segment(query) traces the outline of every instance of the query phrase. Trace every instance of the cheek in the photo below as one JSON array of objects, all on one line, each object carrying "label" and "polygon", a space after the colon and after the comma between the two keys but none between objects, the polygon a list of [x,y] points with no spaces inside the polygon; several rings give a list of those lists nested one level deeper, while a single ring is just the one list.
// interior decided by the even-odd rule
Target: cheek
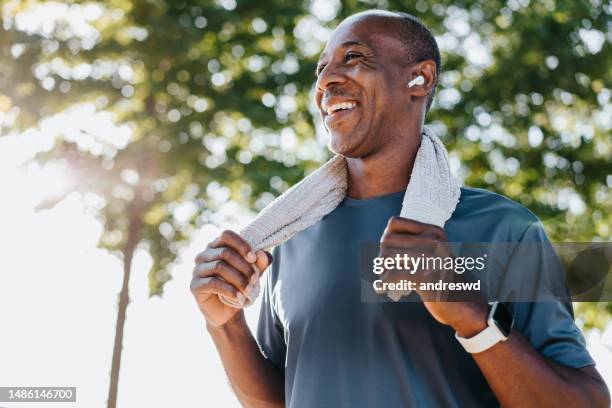
[{"label": "cheek", "polygon": [[394,104],[399,101],[399,97],[401,93],[400,86],[398,83],[393,85],[389,83],[385,83],[380,86],[377,90],[377,99],[379,103],[386,104]]},{"label": "cheek", "polygon": [[379,75],[369,77],[367,82],[364,81],[365,99],[364,104],[366,107],[366,117],[378,117],[384,115],[393,101],[394,97],[393,93],[400,93],[390,88],[389,83]]}]

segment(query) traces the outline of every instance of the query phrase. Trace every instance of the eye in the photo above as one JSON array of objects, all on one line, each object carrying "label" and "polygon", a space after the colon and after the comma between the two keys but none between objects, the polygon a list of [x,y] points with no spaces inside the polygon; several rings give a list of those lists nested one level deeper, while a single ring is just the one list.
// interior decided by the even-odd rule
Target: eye
[{"label": "eye", "polygon": [[[352,52],[348,52],[344,57],[344,62],[347,63],[353,59],[362,57],[362,55],[358,53]],[[322,64],[318,66],[317,66],[315,70],[315,76],[319,76],[323,69],[325,68],[326,64]]]},{"label": "eye", "polygon": [[361,55],[357,53],[353,52],[348,52],[345,56],[345,62],[348,62],[353,59],[361,57]]}]

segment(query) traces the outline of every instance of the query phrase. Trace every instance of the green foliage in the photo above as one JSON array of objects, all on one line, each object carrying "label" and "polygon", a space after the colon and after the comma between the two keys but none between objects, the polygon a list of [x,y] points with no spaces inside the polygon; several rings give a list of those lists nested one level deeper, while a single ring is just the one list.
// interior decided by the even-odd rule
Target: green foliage
[{"label": "green foliage", "polygon": [[[435,105],[428,119],[462,163],[466,184],[502,193],[532,209],[544,222],[552,241],[610,240],[612,233],[610,106],[611,61],[610,6],[588,1],[492,1],[384,2],[344,1],[336,17],[324,22],[311,15],[311,2],[246,1],[213,1],[116,0],[97,3],[100,11],[89,23],[96,34],[93,41],[82,40],[59,23],[48,36],[17,29],[15,17],[21,11],[37,7],[41,2],[4,3],[0,76],[0,112],[20,112],[3,132],[25,128],[76,103],[93,102],[98,109],[112,111],[118,123],[128,123],[134,135],[126,149],[107,147],[97,156],[61,139],[47,157],[72,161],[76,190],[96,192],[106,199],[101,214],[106,229],[101,243],[112,249],[122,250],[130,223],[128,207],[135,198],[144,201],[142,238],[155,261],[150,280],[152,294],[160,294],[170,266],[194,229],[214,219],[213,214],[230,199],[256,209],[303,177],[327,156],[315,141],[310,92],[314,81],[313,71],[325,34],[347,15],[376,6],[409,12],[422,18],[438,38],[443,54],[443,69]],[[75,3],[66,7],[76,8],[95,3]]]}]

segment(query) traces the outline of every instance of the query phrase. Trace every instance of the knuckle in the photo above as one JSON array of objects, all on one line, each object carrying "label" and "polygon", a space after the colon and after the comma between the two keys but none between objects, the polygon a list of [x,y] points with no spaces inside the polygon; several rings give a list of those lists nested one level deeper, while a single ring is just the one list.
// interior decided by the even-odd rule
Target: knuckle
[{"label": "knuckle", "polygon": [[219,258],[224,260],[227,261],[230,259],[231,259],[232,251],[227,247],[223,247],[219,252]]},{"label": "knuckle", "polygon": [[233,231],[226,229],[227,230],[223,230],[220,236],[222,239],[227,240],[231,239],[233,236]]},{"label": "knuckle", "polygon": [[430,240],[434,241],[438,241],[442,239],[444,239],[444,233],[438,228],[433,228],[435,229],[431,229],[428,233],[424,234],[429,237]]},{"label": "knuckle", "polygon": [[217,279],[211,279],[208,283],[211,289],[216,290],[220,289],[221,285],[221,282]]},{"label": "knuckle", "polygon": [[231,285],[224,282],[218,279],[213,279],[210,283],[212,290],[219,293],[227,293],[227,292],[231,293],[233,292],[233,288]]},{"label": "knuckle", "polygon": [[202,290],[202,289],[206,287],[208,280],[204,278],[205,279],[199,278],[193,278],[189,285],[191,293],[194,295],[198,295]]},{"label": "knuckle", "polygon": [[223,273],[225,269],[224,264],[225,266],[225,262],[222,260],[216,260],[212,265],[211,269],[213,269],[211,270],[217,274],[222,273]]},{"label": "knuckle", "polygon": [[196,264],[205,262],[209,251],[208,246],[207,249],[197,254],[195,258],[195,262]]},{"label": "knuckle", "polygon": [[220,280],[216,279],[213,278],[206,282],[205,286],[206,290],[206,292],[211,294],[219,292],[220,288]]},{"label": "knuckle", "polygon": [[238,235],[240,246],[245,252],[245,254],[250,250],[252,249],[250,245],[245,239]]},{"label": "knuckle", "polygon": [[237,289],[235,288],[230,284],[225,284],[227,285],[220,285],[219,290],[221,292],[223,292],[233,297],[234,296],[238,293]]}]

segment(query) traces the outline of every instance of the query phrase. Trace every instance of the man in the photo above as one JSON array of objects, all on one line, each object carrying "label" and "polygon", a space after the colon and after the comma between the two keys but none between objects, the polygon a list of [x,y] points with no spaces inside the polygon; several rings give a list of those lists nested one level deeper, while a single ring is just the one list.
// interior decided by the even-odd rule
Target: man
[{"label": "man", "polygon": [[[424,239],[457,242],[546,242],[541,224],[527,209],[503,197],[481,190],[463,188],[458,206],[444,229],[397,217],[419,145],[425,115],[430,106],[440,70],[439,50],[431,33],[414,17],[401,13],[372,11],[351,16],[337,27],[320,58],[317,70],[316,101],[331,137],[330,149],[346,157],[349,176],[347,196],[342,203],[322,220],[275,248],[274,257],[262,251],[254,253],[243,238],[226,230],[197,257],[191,289],[202,312],[225,367],[232,388],[244,407],[316,407],[545,406],[606,407],[610,405],[609,393],[584,346],[584,341],[573,320],[571,306],[560,303],[519,303],[507,305],[515,323],[506,339],[468,353],[455,337],[473,339],[488,328],[486,302],[424,302],[372,303],[360,301],[359,249],[361,242],[378,242],[408,248]],[[246,325],[243,312],[220,303],[218,294],[242,301],[252,285],[253,263],[261,270],[273,265],[267,273],[256,341]],[[409,87],[405,84],[420,75],[425,79],[421,85]],[[329,106],[339,103],[352,108],[333,113]]]}]

